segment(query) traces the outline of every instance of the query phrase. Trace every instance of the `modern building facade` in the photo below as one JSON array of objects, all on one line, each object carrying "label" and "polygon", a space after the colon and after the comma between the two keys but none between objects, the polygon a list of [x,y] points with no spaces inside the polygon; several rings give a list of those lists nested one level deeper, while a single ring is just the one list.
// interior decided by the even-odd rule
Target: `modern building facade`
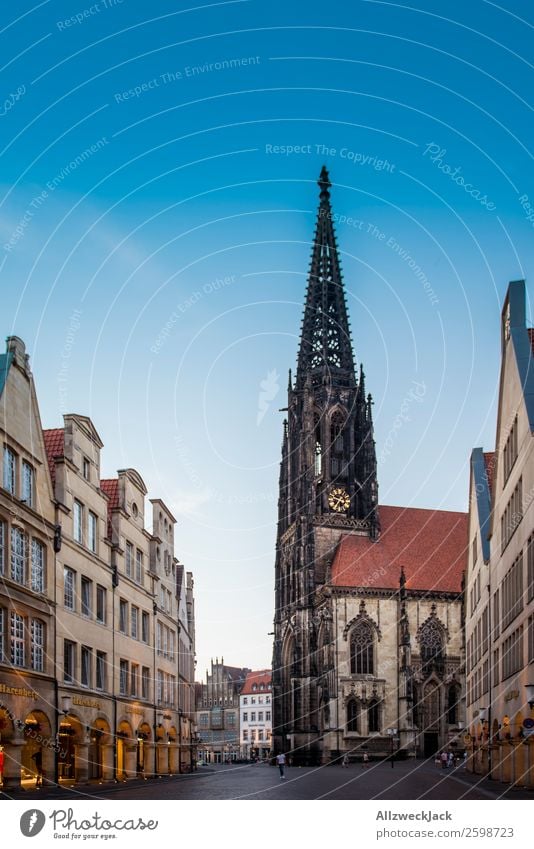
[{"label": "modern building facade", "polygon": [[466,603],[467,673],[467,728],[464,742],[470,754],[468,765],[470,769],[507,783],[534,787],[534,737],[530,728],[534,725],[534,355],[534,331],[526,327],[526,295],[524,281],[510,282],[501,317],[501,343],[502,357],[497,414],[496,448],[494,452],[484,454],[480,447],[473,451],[471,461],[469,544]]},{"label": "modern building facade", "polygon": [[241,757],[248,760],[263,760],[269,757],[272,743],[272,676],[271,669],[248,672],[239,698],[240,706],[240,743]]},{"label": "modern building facade", "polygon": [[250,670],[246,668],[239,668],[225,665],[223,660],[211,660],[211,669],[206,671],[206,681],[196,685],[197,709],[198,745],[199,757],[203,763],[225,763],[237,760],[240,756],[240,732],[239,728],[240,710],[240,701],[239,696],[245,682],[246,677]]},{"label": "modern building facade", "polygon": [[287,414],[283,434],[275,572],[275,603],[273,665],[273,738],[275,752],[286,751],[295,763],[312,764],[333,761],[346,753],[357,759],[366,751],[379,757],[395,751],[404,756],[429,755],[444,747],[456,747],[464,718],[464,636],[462,626],[462,576],[466,566],[467,518],[466,514],[379,505],[377,467],[372,418],[372,397],[366,390],[363,368],[356,372],[343,283],[333,224],[328,173],[324,167],[319,178],[320,197],[295,378],[289,376]]},{"label": "modern building facade", "polygon": [[22,341],[12,336],[0,361],[2,456],[0,505],[0,743],[4,748],[4,785],[35,782],[40,753],[45,778],[63,783],[118,780],[169,774],[192,769],[196,763],[194,706],[190,694],[194,684],[194,609],[192,577],[174,557],[174,518],[161,499],[152,501],[152,532],[147,529],[145,519],[146,486],[137,470],[120,470],[114,479],[100,479],[101,439],[89,417],[64,415],[64,427],[43,431],[28,361]]}]

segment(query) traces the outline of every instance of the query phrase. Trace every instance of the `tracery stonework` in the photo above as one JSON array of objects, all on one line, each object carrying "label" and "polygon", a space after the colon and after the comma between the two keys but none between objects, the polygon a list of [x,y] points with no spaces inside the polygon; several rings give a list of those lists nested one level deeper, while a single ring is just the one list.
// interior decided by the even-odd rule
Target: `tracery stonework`
[{"label": "tracery stonework", "polygon": [[325,167],[319,178],[320,197],[295,378],[289,373],[287,413],[283,434],[276,560],[273,672],[274,750],[287,752],[295,763],[325,763],[349,751],[358,758],[361,744],[376,755],[391,752],[389,729],[397,729],[396,748],[407,756],[428,751],[453,740],[458,730],[446,721],[452,710],[434,717],[436,698],[432,689],[432,729],[425,730],[424,688],[431,679],[439,693],[439,705],[446,705],[445,690],[453,666],[460,692],[463,685],[463,645],[461,629],[462,573],[465,566],[466,515],[379,505],[371,394],[367,392],[363,366],[356,370],[330,199],[331,182]]}]

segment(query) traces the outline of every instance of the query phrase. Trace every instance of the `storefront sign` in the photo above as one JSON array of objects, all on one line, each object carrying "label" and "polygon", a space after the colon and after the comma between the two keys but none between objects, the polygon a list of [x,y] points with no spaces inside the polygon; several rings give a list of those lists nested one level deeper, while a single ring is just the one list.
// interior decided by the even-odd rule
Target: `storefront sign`
[{"label": "storefront sign", "polygon": [[512,690],[507,693],[504,698],[504,701],[510,701],[515,699],[519,697],[520,694],[518,690]]},{"label": "storefront sign", "polygon": [[38,700],[38,695],[35,691],[24,688],[10,687],[0,682],[0,693],[18,696],[21,696],[25,698],[30,698],[34,700]]},{"label": "storefront sign", "polygon": [[127,713],[144,716],[144,709],[140,707],[131,706],[127,706],[126,708],[125,706],[125,713]]},{"label": "storefront sign", "polygon": [[72,696],[72,704],[79,706],[92,708],[100,710],[102,704],[98,701],[93,699],[80,697],[78,696]]}]

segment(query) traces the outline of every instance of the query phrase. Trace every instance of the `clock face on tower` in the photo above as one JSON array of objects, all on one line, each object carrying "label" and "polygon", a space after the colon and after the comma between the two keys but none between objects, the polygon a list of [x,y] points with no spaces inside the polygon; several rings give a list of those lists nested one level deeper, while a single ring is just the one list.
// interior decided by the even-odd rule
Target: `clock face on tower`
[{"label": "clock face on tower", "polygon": [[331,509],[337,512],[346,512],[350,506],[350,496],[343,487],[336,487],[331,490],[328,496],[328,502]]}]

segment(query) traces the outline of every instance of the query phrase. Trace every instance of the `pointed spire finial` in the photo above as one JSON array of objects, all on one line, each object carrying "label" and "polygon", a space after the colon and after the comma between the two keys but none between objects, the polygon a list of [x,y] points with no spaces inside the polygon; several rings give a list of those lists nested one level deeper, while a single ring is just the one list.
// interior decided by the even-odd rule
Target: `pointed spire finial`
[{"label": "pointed spire finial", "polygon": [[323,165],[318,182],[318,184],[321,190],[320,195],[321,201],[329,200],[329,190],[332,184],[331,184],[328,171],[325,164]]}]

